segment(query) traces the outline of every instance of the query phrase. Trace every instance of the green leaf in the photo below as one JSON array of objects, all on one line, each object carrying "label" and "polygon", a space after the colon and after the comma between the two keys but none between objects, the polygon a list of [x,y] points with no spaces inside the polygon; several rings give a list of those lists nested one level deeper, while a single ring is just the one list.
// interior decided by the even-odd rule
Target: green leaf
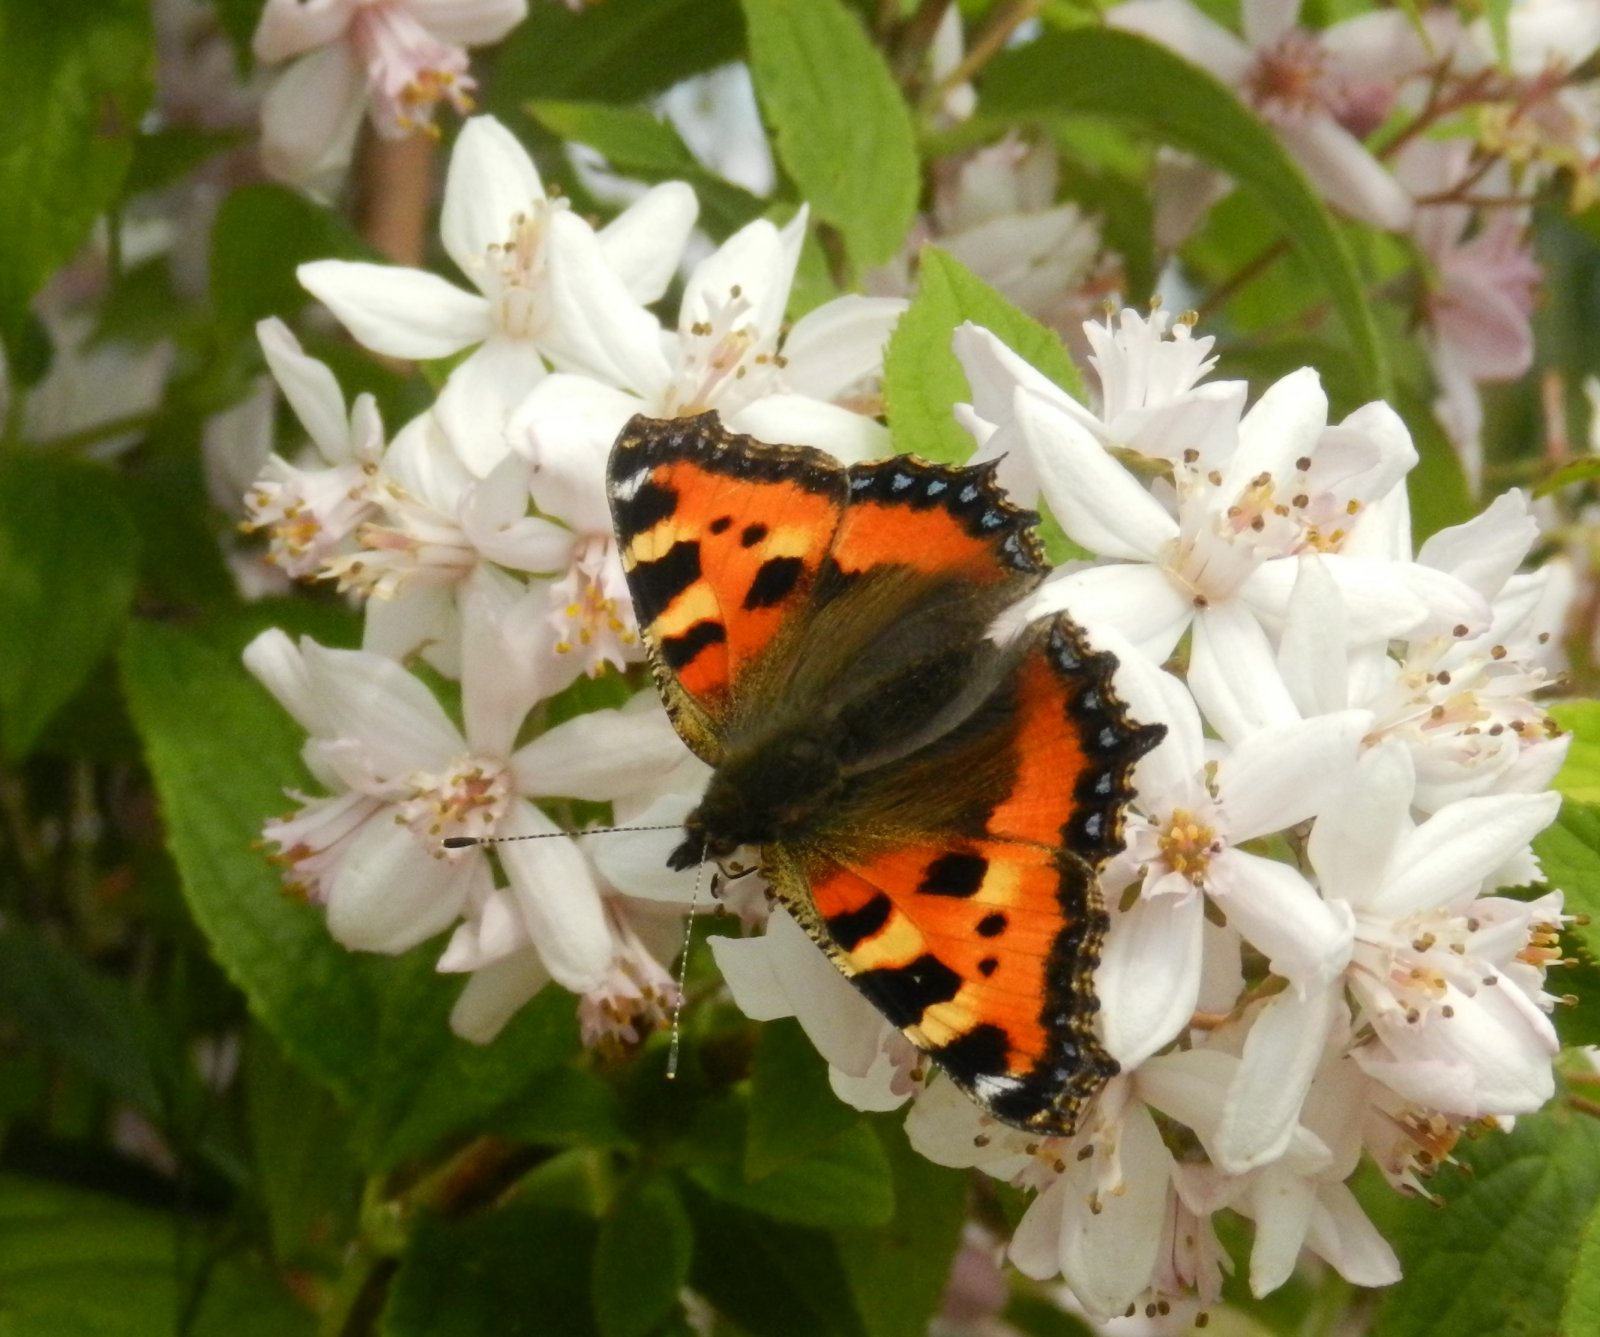
[{"label": "green leaf", "polygon": [[193,630],[136,622],[125,643],[121,664],[125,692],[149,759],[171,849],[182,876],[185,899],[219,961],[287,1053],[340,1095],[354,1102],[377,1041],[378,1000],[360,961],[330,938],[319,910],[287,897],[265,856],[253,848],[265,817],[285,808],[284,786],[303,782],[300,730],[243,668],[234,645],[221,648]]},{"label": "green leaf", "polygon": [[1573,485],[1590,481],[1600,476],[1600,458],[1586,456],[1564,465],[1535,485],[1533,492],[1536,497],[1547,496]]},{"label": "green leaf", "polygon": [[762,1027],[751,1071],[750,1103],[744,1164],[746,1177],[756,1181],[821,1149],[859,1122],[859,1115],[834,1094],[829,1083],[827,1065],[793,1018],[774,1021]]},{"label": "green leaf", "polygon": [[84,244],[96,219],[114,204],[133,155],[133,140],[150,95],[154,52],[149,6],[140,0],[80,0],[67,14],[46,0],[14,0],[0,10],[0,196],[6,203],[0,214],[0,334],[13,348],[21,335],[29,301],[48,277]]},{"label": "green leaf", "polygon": [[744,1112],[732,1101],[707,1107],[698,1122],[694,1143],[700,1158],[691,1162],[687,1172],[697,1185],[728,1203],[780,1221],[823,1228],[872,1227],[885,1225],[894,1215],[893,1175],[885,1152],[865,1120],[857,1119],[805,1156],[785,1162],[760,1177],[748,1174],[743,1160]]},{"label": "green leaf", "polygon": [[225,197],[213,228],[209,281],[221,319],[248,325],[270,316],[288,317],[310,302],[309,294],[301,287],[295,273],[298,264],[324,258],[373,259],[371,253],[339,215],[284,187],[257,183],[234,190]]},{"label": "green leaf", "polygon": [[1065,1312],[1056,1303],[1039,1295],[1017,1292],[1011,1298],[1001,1316],[1006,1323],[1031,1337],[1094,1337],[1095,1329],[1076,1315]]},{"label": "green leaf", "polygon": [[123,628],[133,598],[138,560],[137,537],[113,475],[100,467],[69,459],[22,455],[0,467],[0,624],[12,651],[0,656],[0,713],[6,754],[15,759],[26,754],[52,716],[84,683]]},{"label": "green leaf", "polygon": [[735,0],[609,0],[574,12],[562,5],[536,4],[500,45],[484,108],[509,121],[529,99],[604,98],[615,103],[632,103],[664,91],[687,77],[739,58],[742,47],[742,24]]},{"label": "green leaf", "polygon": [[600,153],[617,172],[651,183],[680,179],[693,187],[701,205],[700,221],[715,239],[723,239],[764,212],[766,202],[701,166],[671,124],[659,119],[647,108],[618,106],[599,102],[551,102],[530,103],[529,114],[560,138],[585,144]]},{"label": "green leaf", "polygon": [[18,1337],[166,1337],[181,1331],[193,1337],[310,1337],[313,1321],[268,1274],[244,1258],[217,1258],[208,1223],[181,1220],[102,1196],[16,1176],[0,1177],[0,1332]]},{"label": "green leaf", "polygon": [[1588,914],[1594,922],[1585,928],[1575,928],[1595,955],[1600,956],[1600,808],[1568,798],[1564,800],[1556,821],[1533,839],[1533,848],[1539,858],[1547,883],[1564,891],[1567,912]]},{"label": "green leaf", "polygon": [[0,1015],[12,1022],[23,1037],[58,1054],[144,1114],[160,1120],[177,1082],[183,1057],[162,1032],[158,1020],[120,981],[95,971],[78,956],[19,923],[0,931]]},{"label": "green leaf", "polygon": [[519,1203],[461,1223],[428,1219],[415,1231],[396,1275],[378,1329],[386,1337],[600,1337],[590,1303],[589,1284],[596,1233],[594,1221],[577,1213],[531,1202]]},{"label": "green leaf", "polygon": [[1575,1271],[1581,1244],[1592,1261],[1600,1198],[1600,1121],[1568,1108],[1557,1107],[1520,1119],[1511,1135],[1490,1134],[1458,1145],[1455,1154],[1469,1173],[1444,1170],[1430,1185],[1447,1201],[1442,1212],[1424,1201],[1412,1201],[1397,1215],[1389,1234],[1402,1263],[1406,1280],[1383,1294],[1372,1330],[1376,1337],[1497,1337],[1507,1334],[1584,1333],[1594,1326],[1565,1326],[1562,1312],[1594,1312],[1597,1276]]},{"label": "green leaf", "polygon": [[244,1089],[257,1192],[266,1211],[274,1258],[286,1265],[332,1267],[355,1222],[361,1187],[360,1175],[349,1146],[349,1123],[330,1094],[288,1060],[263,1027],[250,1029],[244,1055]]},{"label": "green leaf", "polygon": [[1567,798],[1585,804],[1600,804],[1600,701],[1584,700],[1559,703],[1552,706],[1549,712],[1562,729],[1572,735],[1564,765],[1552,785]]},{"label": "green leaf", "polygon": [[1120,31],[1087,27],[1049,33],[994,60],[980,88],[986,112],[999,116],[1098,115],[1123,123],[1215,164],[1257,195],[1276,218],[1285,237],[1301,249],[1321,277],[1350,337],[1367,398],[1387,398],[1389,379],[1360,276],[1348,246],[1323,205],[1277,140],[1228,90],[1209,75],[1151,41]]},{"label": "green leaf", "polygon": [[833,1240],[820,1232],[774,1222],[692,1191],[684,1194],[697,1242],[691,1270],[691,1285],[750,1337],[866,1337]]},{"label": "green leaf", "polygon": [[1466,522],[1476,514],[1479,508],[1456,450],[1423,397],[1408,390],[1400,390],[1395,397],[1396,406],[1410,429],[1419,457],[1418,463],[1406,477],[1406,488],[1410,503],[1413,541],[1420,544],[1439,530]]},{"label": "green leaf", "polygon": [[918,157],[910,113],[888,69],[856,16],[839,0],[742,0],[749,37],[749,62],[758,97],[774,132],[776,154],[819,219],[837,227],[856,273],[889,260],[902,246],[916,209],[921,184]]},{"label": "green leaf", "polygon": [[894,1169],[895,1217],[881,1230],[839,1232],[840,1258],[869,1337],[919,1337],[926,1332],[946,1289],[965,1218],[966,1180],[962,1174],[929,1162],[911,1149],[901,1124],[884,1119],[878,1129]]},{"label": "green leaf", "polygon": [[545,1072],[522,1093],[485,1120],[486,1132],[537,1145],[622,1148],[630,1145],[630,1139],[622,1127],[618,1100],[610,1086],[588,1069],[562,1066]]},{"label": "green leaf", "polygon": [[687,1214],[672,1181],[662,1174],[635,1178],[612,1202],[600,1226],[591,1280],[594,1309],[603,1337],[646,1337],[676,1309],[678,1294],[687,1280],[693,1249],[693,1233]]},{"label": "green leaf", "polygon": [[967,460],[973,449],[972,438],[954,421],[953,404],[971,399],[971,389],[950,344],[956,328],[968,320],[989,330],[1080,402],[1085,397],[1081,379],[1066,350],[1055,333],[1023,313],[947,253],[925,246],[921,253],[917,294],[890,337],[885,359],[885,390],[895,450],[941,463],[957,464]]},{"label": "green leaf", "polygon": [[367,1070],[359,1136],[365,1158],[372,1169],[386,1169],[423,1154],[451,1135],[478,1131],[496,1112],[526,1092],[536,1093],[545,1075],[566,1062],[579,1050],[574,999],[552,986],[522,1008],[491,1044],[477,1045],[453,1035],[449,1027],[449,1011],[461,984],[435,970],[439,947],[428,943],[394,963],[382,963],[384,978],[376,1045]]},{"label": "green leaf", "polygon": [[243,131],[210,131],[185,127],[176,127],[139,135],[134,141],[132,162],[127,175],[126,188],[129,194],[162,188],[172,184],[211,157],[240,145],[246,139]]}]

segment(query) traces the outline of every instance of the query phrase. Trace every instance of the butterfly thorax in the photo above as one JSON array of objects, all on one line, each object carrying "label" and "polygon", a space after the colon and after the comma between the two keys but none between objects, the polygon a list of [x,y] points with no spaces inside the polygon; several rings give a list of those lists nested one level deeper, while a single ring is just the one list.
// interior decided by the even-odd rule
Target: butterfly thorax
[{"label": "butterfly thorax", "polygon": [[799,727],[730,751],[714,773],[700,804],[685,821],[686,838],[669,859],[673,868],[691,867],[703,857],[723,858],[745,845],[759,846],[794,839],[810,830],[837,800],[844,786],[844,774],[836,749],[814,729]]}]

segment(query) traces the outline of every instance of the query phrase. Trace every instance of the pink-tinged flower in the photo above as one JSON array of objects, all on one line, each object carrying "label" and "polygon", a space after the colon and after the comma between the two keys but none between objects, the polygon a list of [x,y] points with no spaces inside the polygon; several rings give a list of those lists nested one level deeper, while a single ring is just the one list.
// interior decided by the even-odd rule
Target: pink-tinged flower
[{"label": "pink-tinged flower", "polygon": [[1057,328],[1076,330],[1083,313],[1077,295],[1100,249],[1100,227],[1071,202],[1057,202],[1058,162],[1053,144],[1032,144],[1010,136],[963,159],[941,163],[932,214],[932,234],[936,243],[1022,309]]},{"label": "pink-tinged flower", "polygon": [[273,454],[245,495],[246,512],[240,526],[247,533],[266,533],[269,543],[268,560],[293,579],[314,579],[337,553],[347,550],[359,525],[374,513],[374,483],[384,448],[382,426],[372,395],[360,394],[347,413],[344,398],[329,368],[306,354],[283,322],[273,319],[258,324],[258,335],[271,372],[307,433],[323,467],[300,467]]},{"label": "pink-tinged flower", "polygon": [[[1434,410],[1456,446],[1474,488],[1481,483],[1483,413],[1478,384],[1521,377],[1533,362],[1533,337],[1530,320],[1542,271],[1533,256],[1527,208],[1505,207],[1480,211],[1460,202],[1427,203],[1429,197],[1445,197],[1463,186],[1473,169],[1474,147],[1470,141],[1415,139],[1396,158],[1396,175],[1420,199],[1411,230],[1429,267],[1422,304],[1426,340],[1438,394]],[[1509,174],[1501,169],[1477,185],[1478,190],[1492,193],[1510,190]]]},{"label": "pink-tinged flower", "polygon": [[[850,461],[888,454],[888,433],[873,417],[885,342],[905,303],[897,299],[848,296],[825,303],[797,321],[785,336],[784,316],[806,228],[804,208],[783,229],[761,219],[746,226],[695,267],[687,282],[675,337],[663,340],[657,328],[618,331],[611,347],[616,360],[632,369],[629,376],[553,375],[533,389],[513,418],[512,438],[536,464],[537,476],[555,469],[570,479],[584,479],[599,500],[606,459],[617,434],[635,412],[668,419],[716,409],[727,427],[766,440],[815,445]],[[854,394],[867,389],[870,402],[857,404]]]},{"label": "pink-tinged flower", "polygon": [[300,279],[365,346],[391,357],[441,359],[473,348],[472,354],[453,370],[435,408],[474,472],[483,474],[500,462],[507,448],[503,426],[511,410],[544,375],[547,363],[628,388],[655,375],[660,359],[658,322],[643,306],[662,295],[675,270],[698,209],[692,190],[681,182],[658,185],[598,233],[561,199],[547,196],[534,163],[514,137],[492,117],[469,120],[452,151],[441,220],[443,248],[477,290],[467,292],[434,274],[400,267],[322,260],[299,267]]},{"label": "pink-tinged flower", "polygon": [[1267,123],[1326,198],[1354,218],[1394,231],[1407,225],[1411,200],[1385,168],[1363,145],[1363,137],[1381,123],[1399,80],[1424,68],[1430,59],[1407,17],[1398,11],[1367,13],[1316,32],[1296,25],[1302,0],[1247,0],[1243,7],[1243,41],[1185,0],[1132,0],[1109,11],[1107,23],[1160,42],[1229,86]]},{"label": "pink-tinged flower", "polygon": [[466,48],[496,42],[526,16],[526,0],[267,0],[252,43],[257,59],[266,64],[295,61],[274,83],[263,104],[263,158],[269,173],[294,183],[329,189],[347,169],[363,110],[379,134],[395,139],[420,131],[437,134],[433,119],[438,105],[447,101],[460,115],[471,111],[475,82],[467,72]]},{"label": "pink-tinged flower", "polygon": [[1480,895],[1486,883],[1496,885],[1503,865],[1526,866],[1528,841],[1553,820],[1561,803],[1557,793],[1507,794],[1457,800],[1414,827],[1408,814],[1416,778],[1408,750],[1392,740],[1368,750],[1344,799],[1317,818],[1307,848],[1325,898],[1343,902],[1354,912],[1356,944],[1346,981],[1357,1006],[1357,1031],[1371,1036],[1351,1051],[1362,1070],[1407,1100],[1447,1114],[1474,1117],[1528,1112],[1541,1106],[1553,1092],[1551,1061],[1559,1045],[1546,1012],[1553,1000],[1543,992],[1544,968],[1554,960],[1554,931],[1561,919],[1559,892],[1528,903]]}]

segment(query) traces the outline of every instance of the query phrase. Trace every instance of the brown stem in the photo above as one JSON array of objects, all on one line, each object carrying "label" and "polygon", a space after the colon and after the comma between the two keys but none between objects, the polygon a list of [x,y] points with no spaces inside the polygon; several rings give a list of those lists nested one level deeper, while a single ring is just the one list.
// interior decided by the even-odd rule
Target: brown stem
[{"label": "brown stem", "polygon": [[1249,261],[1211,292],[1197,310],[1202,319],[1225,303],[1235,292],[1256,278],[1287,251],[1289,244],[1287,240],[1281,238]]},{"label": "brown stem", "polygon": [[896,43],[893,59],[893,66],[897,82],[905,89],[914,88],[920,76],[924,60],[939,26],[950,4],[950,0],[924,0],[904,27]]},{"label": "brown stem", "polygon": [[1012,0],[998,11],[972,43],[962,61],[944,77],[930,95],[928,101],[936,103],[954,89],[976,77],[1003,48],[1016,28],[1037,14],[1044,6],[1045,0]]},{"label": "brown stem", "polygon": [[361,153],[357,216],[360,233],[377,252],[397,264],[419,267],[425,258],[437,146],[434,138],[423,133],[396,140],[385,139],[367,128]]}]

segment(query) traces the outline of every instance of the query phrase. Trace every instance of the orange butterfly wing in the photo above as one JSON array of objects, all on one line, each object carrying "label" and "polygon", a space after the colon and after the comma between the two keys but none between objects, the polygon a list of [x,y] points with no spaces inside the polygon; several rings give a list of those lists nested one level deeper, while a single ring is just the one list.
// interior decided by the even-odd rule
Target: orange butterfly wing
[{"label": "orange butterfly wing", "polygon": [[609,491],[625,574],[660,687],[681,734],[701,757],[717,760],[716,730],[726,717],[738,679],[797,609],[805,607],[847,501],[848,483],[843,466],[822,451],[798,446],[769,446],[725,433],[715,413],[674,420],[632,419],[614,445],[609,470]]},{"label": "orange butterfly wing", "polygon": [[[1066,1133],[1116,1065],[1095,1039],[1093,974],[1106,921],[1094,869],[1121,846],[1120,825],[1135,762],[1163,733],[1130,720],[1112,689],[1113,657],[1094,652],[1066,616],[1028,629],[1006,653],[981,643],[989,612],[1028,592],[1048,571],[1032,529],[1037,517],[1010,504],[993,480],[992,467],[947,468],[904,457],[843,468],[821,452],[730,436],[710,414],[669,424],[636,419],[618,440],[611,463],[611,492],[625,567],[665,700],[686,740],[716,766],[733,747],[747,754],[766,746],[761,720],[781,712],[784,682],[815,695],[818,709],[860,698],[850,720],[870,738],[837,806],[804,832],[762,846],[763,869],[782,900],[846,976],[902,1031],[999,1120],[1041,1133]],[[953,700],[896,733],[895,710],[909,702],[891,669],[942,652],[920,643],[947,634],[955,663],[973,665],[976,696]],[[890,591],[881,606],[902,624],[866,630],[857,625],[877,589]],[[779,670],[821,663],[827,679],[820,686]],[[830,642],[840,636],[863,652],[830,656]]]}]

